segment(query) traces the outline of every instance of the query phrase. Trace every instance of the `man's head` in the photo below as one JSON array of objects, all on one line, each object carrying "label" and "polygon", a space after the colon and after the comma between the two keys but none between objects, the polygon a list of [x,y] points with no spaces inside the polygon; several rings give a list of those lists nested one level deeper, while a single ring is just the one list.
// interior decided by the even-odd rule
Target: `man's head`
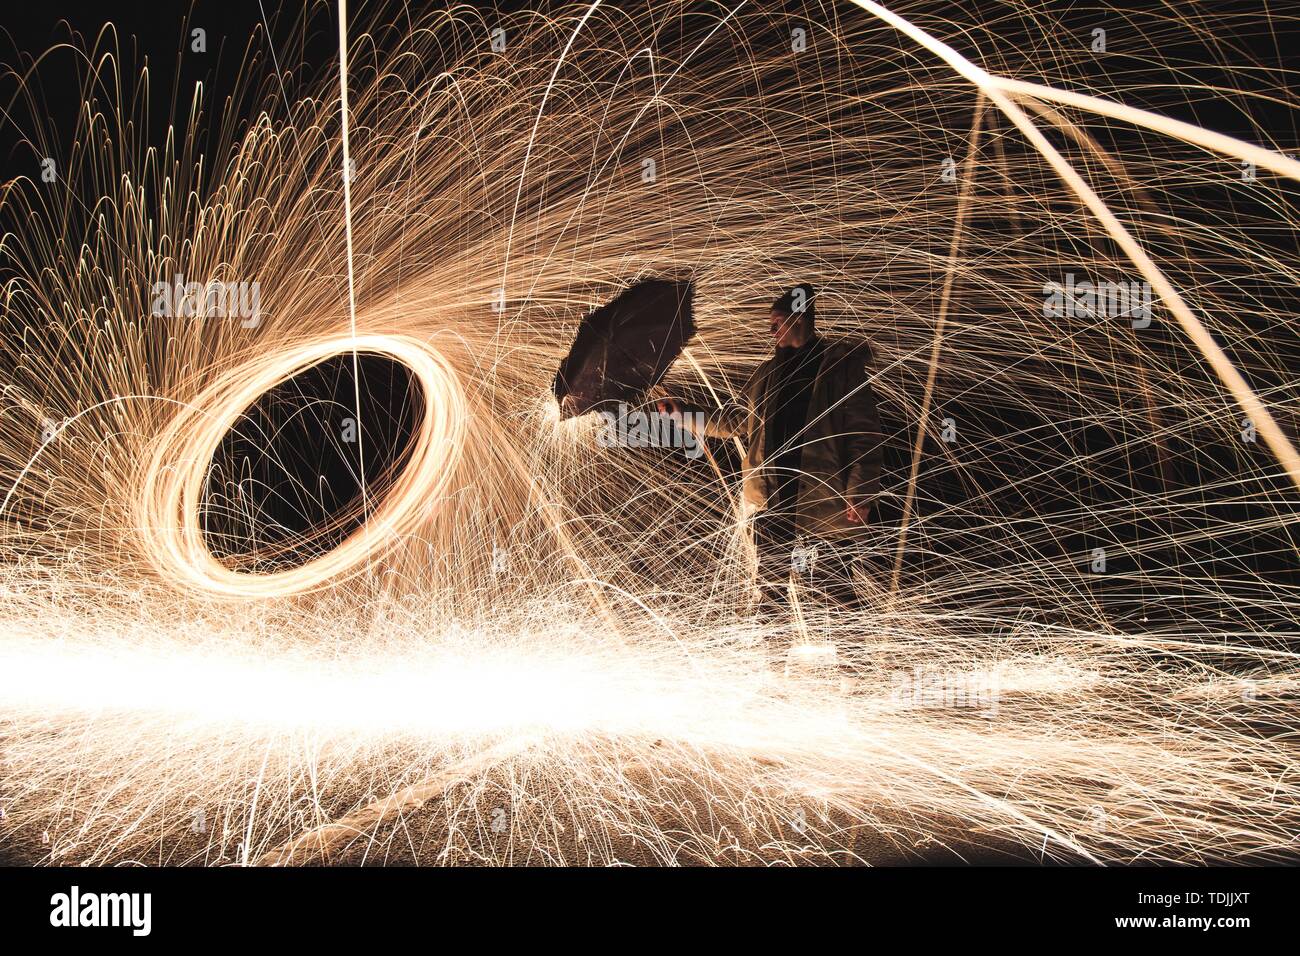
[{"label": "man's head", "polygon": [[801,346],[815,335],[814,289],[809,283],[801,283],[778,297],[772,305],[769,316],[770,327],[775,346],[779,348],[793,348]]}]

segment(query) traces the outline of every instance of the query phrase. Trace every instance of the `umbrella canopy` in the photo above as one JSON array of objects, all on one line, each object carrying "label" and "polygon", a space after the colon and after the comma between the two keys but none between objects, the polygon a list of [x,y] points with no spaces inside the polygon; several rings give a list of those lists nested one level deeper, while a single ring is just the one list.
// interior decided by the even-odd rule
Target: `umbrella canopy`
[{"label": "umbrella canopy", "polygon": [[573,346],[559,368],[553,387],[564,418],[582,415],[605,403],[637,403],[658,383],[696,330],[692,313],[692,282],[651,278],[627,288],[612,301],[587,315],[580,324]]}]

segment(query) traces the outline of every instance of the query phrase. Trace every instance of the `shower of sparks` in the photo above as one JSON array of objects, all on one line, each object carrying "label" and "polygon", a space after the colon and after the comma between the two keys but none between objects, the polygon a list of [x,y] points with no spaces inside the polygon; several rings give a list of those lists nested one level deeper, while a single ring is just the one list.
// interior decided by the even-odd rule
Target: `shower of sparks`
[{"label": "shower of sparks", "polygon": [[[1100,59],[1036,5],[1008,6],[997,22],[959,21],[949,4],[817,4],[795,21],[745,3],[580,4],[501,16],[480,4],[338,26],[350,64],[288,92],[286,72],[244,87],[248,122],[200,159],[190,127],[153,152],[127,132],[131,100],[85,107],[65,179],[6,183],[0,470],[0,855],[33,862],[253,863],[414,859],[427,863],[868,862],[994,853],[1094,862],[1295,859],[1300,807],[1294,701],[1300,688],[1293,576],[1298,513],[1293,309],[1300,254],[1270,238],[1295,232],[1293,143],[1253,144],[1125,105],[1133,90],[1170,74],[1156,51],[1222,28],[1187,11],[1127,20],[1145,55]],[[599,445],[595,420],[558,421],[548,382],[582,313],[637,277],[690,272],[701,332],[663,387],[708,402],[732,393],[764,351],[763,306],[783,285],[813,281],[825,331],[869,336],[884,419],[903,455],[868,537],[863,610],[831,610],[796,590],[797,622],[768,624],[753,614],[747,519],[723,459]],[[216,460],[222,439],[262,394],[320,362],[348,353],[386,356],[411,371],[420,411],[404,465],[352,506],[367,521],[335,548],[306,532],[282,548],[307,560],[274,568],[256,536],[243,560],[210,553],[201,517],[237,502],[256,520],[258,486]],[[257,323],[150,315],[156,281],[259,282],[264,314]],[[1043,314],[1044,284],[1067,276],[1150,283],[1154,318]],[[1294,101],[1241,64],[1223,64],[1218,98]],[[116,57],[89,56],[86,90],[116,89]],[[797,647],[774,667],[769,648],[793,636]],[[52,155],[42,131],[29,131],[36,156]],[[959,439],[937,439],[947,415]],[[1091,573],[1098,547],[1112,570]]]}]

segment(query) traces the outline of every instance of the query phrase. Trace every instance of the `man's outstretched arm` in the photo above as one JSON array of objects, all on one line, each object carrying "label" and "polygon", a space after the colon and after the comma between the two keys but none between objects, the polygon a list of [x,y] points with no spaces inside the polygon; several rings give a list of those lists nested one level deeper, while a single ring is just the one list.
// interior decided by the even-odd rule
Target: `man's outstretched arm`
[{"label": "man's outstretched arm", "polygon": [[685,428],[692,429],[696,422],[703,422],[702,434],[706,437],[722,439],[737,438],[747,439],[752,429],[752,416],[747,400],[733,400],[718,408],[710,410],[688,405],[674,398],[663,398],[656,403],[659,413],[671,417]]}]

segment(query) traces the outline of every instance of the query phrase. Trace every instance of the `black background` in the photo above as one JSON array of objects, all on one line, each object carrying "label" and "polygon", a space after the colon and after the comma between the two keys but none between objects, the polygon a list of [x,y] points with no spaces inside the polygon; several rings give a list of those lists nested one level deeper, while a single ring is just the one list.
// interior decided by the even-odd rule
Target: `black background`
[{"label": "black background", "polygon": [[[263,949],[268,943],[325,944],[332,950],[355,943],[365,946],[561,946],[608,947],[635,935],[637,947],[680,947],[688,933],[694,945],[771,945],[778,939],[802,947],[849,945],[866,949],[886,945],[924,952],[946,943],[968,953],[1007,945],[1051,951],[1099,939],[1126,940],[1131,947],[1182,948],[1193,942],[1224,951],[1292,938],[1294,871],[1283,869],[1055,869],[868,868],[851,870],[755,870],[718,876],[698,870],[667,874],[643,870],[567,871],[422,870],[417,880],[397,870],[57,869],[0,872],[0,913],[7,942],[17,947],[30,942],[114,943],[126,947],[203,939],[205,945]],[[152,934],[135,939],[127,928],[50,928],[51,894],[67,892],[74,883],[83,892],[152,892]],[[1249,917],[1249,928],[1116,928],[1115,917]],[[1188,893],[1250,893],[1234,907],[1138,904],[1138,894]]]}]

